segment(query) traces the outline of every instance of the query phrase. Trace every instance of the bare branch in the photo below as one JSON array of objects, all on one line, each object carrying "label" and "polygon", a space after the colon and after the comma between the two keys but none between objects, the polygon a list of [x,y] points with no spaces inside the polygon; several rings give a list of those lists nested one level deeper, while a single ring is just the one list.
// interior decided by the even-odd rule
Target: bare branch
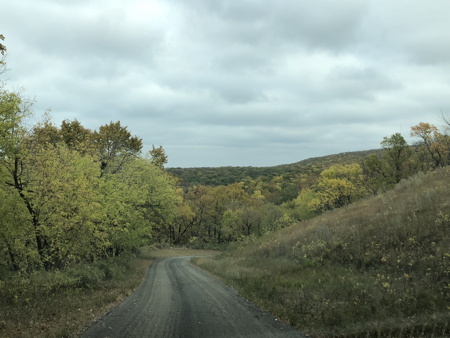
[{"label": "bare branch", "polygon": [[447,115],[442,112],[441,113],[441,117],[442,121],[446,124],[446,129],[450,129],[450,115]]}]

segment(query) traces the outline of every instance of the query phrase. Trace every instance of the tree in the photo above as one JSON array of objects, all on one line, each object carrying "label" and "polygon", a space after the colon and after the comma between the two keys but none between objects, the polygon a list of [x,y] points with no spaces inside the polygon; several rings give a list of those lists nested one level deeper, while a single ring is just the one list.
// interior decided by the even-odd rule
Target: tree
[{"label": "tree", "polygon": [[3,184],[9,175],[5,172],[4,167],[0,167],[0,179],[2,184],[0,184],[0,197],[1,201],[0,206],[0,260],[12,270],[21,270],[33,265],[36,250],[32,250],[27,244],[33,241],[31,224],[25,207],[21,200],[12,187]]},{"label": "tree", "polygon": [[118,122],[110,122],[110,124],[101,126],[98,131],[94,131],[93,136],[93,143],[98,155],[99,161],[101,165],[101,170],[102,176],[105,174],[113,174],[118,172],[126,163],[135,158],[140,154],[142,147],[142,140],[135,136],[131,136],[131,134],[126,127],[122,127],[119,120]]},{"label": "tree", "polygon": [[365,179],[364,183],[367,189],[371,194],[375,195],[381,192],[385,191],[392,186],[393,182],[391,175],[392,171],[389,166],[386,160],[381,156],[377,154],[371,154],[367,156],[363,162],[363,171]]},{"label": "tree", "polygon": [[[0,200],[0,253],[2,269],[6,264],[11,270],[24,270],[62,268],[74,262],[89,261],[111,255],[134,251],[141,246],[149,243],[153,229],[170,224],[175,216],[176,207],[180,204],[180,197],[176,190],[176,180],[162,169],[168,158],[161,147],[154,148],[156,163],[139,157],[142,147],[142,140],[132,134],[117,121],[103,126],[94,132],[84,127],[77,121],[63,120],[60,128],[54,125],[48,115],[30,130],[25,127],[25,119],[31,114],[31,104],[18,93],[0,89]],[[4,57],[6,49],[0,42],[0,53]],[[5,39],[0,34],[0,41]]]},{"label": "tree", "polygon": [[315,204],[319,199],[319,194],[311,188],[306,188],[301,190],[301,191],[298,195],[292,202],[288,202],[285,206],[288,210],[289,214],[294,218],[300,221],[309,219],[317,215],[318,211]]},{"label": "tree", "polygon": [[393,183],[397,183],[401,181],[401,179],[408,177],[412,172],[408,166],[412,153],[411,149],[403,137],[400,133],[396,133],[389,137],[385,137],[381,143],[384,150],[383,157],[386,161],[389,167],[389,176],[392,177]]},{"label": "tree", "polygon": [[437,127],[429,123],[420,122],[418,125],[411,127],[411,136],[420,137],[422,140],[421,145],[426,148],[431,160],[431,167],[434,168],[440,167],[448,164],[450,159],[450,140],[449,136],[444,134],[440,133]]},{"label": "tree", "polygon": [[[1,74],[5,71],[6,63],[4,60],[4,57],[5,59],[7,49],[5,45],[4,45],[0,42],[0,52],[1,56],[0,61],[0,74]],[[0,36],[0,41],[5,41],[3,40],[5,39],[4,37],[1,33]]]},{"label": "tree", "polygon": [[368,191],[375,195],[379,192],[385,191],[401,181],[401,180],[410,176],[418,170],[417,154],[414,154],[412,149],[407,143],[403,136],[398,132],[389,137],[384,137],[381,143],[383,150],[382,154],[371,154],[367,156],[363,163],[363,169],[365,177],[364,183]]},{"label": "tree", "polygon": [[[7,49],[6,48],[1,42],[0,45],[0,53],[1,55],[5,55]],[[5,39],[3,35],[1,33],[0,36],[0,40],[4,41],[3,40]]]},{"label": "tree", "polygon": [[93,136],[92,131],[82,126],[80,122],[76,120],[72,121],[64,120],[61,125],[60,131],[59,132],[61,140],[71,149],[76,150],[83,153],[87,151],[92,151],[91,146]]},{"label": "tree", "polygon": [[179,196],[176,190],[176,183],[169,175],[146,159],[138,158],[124,164],[123,170],[106,178],[102,177],[104,202],[103,206],[104,216],[111,245],[109,253],[114,255],[135,250],[144,245],[149,243],[154,230],[161,232],[167,225],[172,223],[176,213],[176,207],[179,202]]},{"label": "tree", "polygon": [[25,131],[23,127],[23,122],[25,118],[31,115],[30,109],[31,103],[27,100],[22,98],[19,93],[4,90],[0,92],[0,159],[11,159],[19,153],[20,139],[23,135]]},{"label": "tree", "polygon": [[363,175],[361,166],[358,164],[351,164],[349,165],[336,165],[322,171],[316,188],[318,193],[319,197],[309,203],[312,209],[316,211],[321,210],[330,210],[344,206],[357,200],[364,196],[366,192],[363,183]]},{"label": "tree", "polygon": [[173,237],[174,241],[181,242],[181,236],[193,236],[201,238],[205,242],[215,242],[218,226],[217,220],[219,216],[216,214],[221,212],[219,204],[220,203],[215,192],[217,188],[213,188],[201,185],[197,185],[190,188],[184,196],[184,202],[186,206],[183,213],[177,218],[177,222],[174,226],[174,233]]},{"label": "tree", "polygon": [[152,163],[162,169],[163,169],[165,164],[168,162],[167,157],[164,150],[162,146],[159,146],[157,149],[153,144],[152,146],[152,150],[148,152],[151,158],[151,163]]},{"label": "tree", "polygon": [[186,243],[188,240],[198,234],[196,230],[199,223],[197,218],[191,207],[184,197],[186,197],[181,188],[176,191],[180,197],[180,202],[176,205],[175,210],[175,216],[171,223],[169,223],[168,231],[167,236],[169,243],[177,245]]},{"label": "tree", "polygon": [[41,147],[30,152],[24,159],[24,167],[28,168],[25,178],[26,186],[21,193],[32,218],[32,222],[39,256],[43,266],[47,269],[55,267],[63,267],[70,263],[90,259],[99,254],[107,244],[106,239],[100,235],[105,230],[99,226],[102,217],[100,205],[101,197],[98,193],[97,187],[98,183],[99,169],[91,157],[82,156],[76,151],[68,149],[64,144],[60,144],[55,147]]},{"label": "tree", "polygon": [[445,125],[445,128],[447,132],[450,131],[450,115],[446,115],[443,113],[441,113],[441,118]]},{"label": "tree", "polygon": [[26,142],[29,146],[34,147],[56,147],[63,142],[62,141],[60,131],[57,126],[53,124],[49,115],[45,115],[42,121],[38,122],[32,129],[32,133],[28,133]]},{"label": "tree", "polygon": [[[20,151],[11,157],[5,158],[2,162],[3,166],[4,180],[6,187],[14,195],[13,200],[23,206],[16,207],[28,214],[27,220],[30,236],[23,245],[28,250],[35,250],[38,264],[46,269],[64,266],[70,262],[83,260],[92,256],[92,252],[100,243],[93,243],[97,232],[101,231],[97,227],[100,209],[96,186],[99,174],[99,168],[94,162],[93,158],[83,157],[77,152],[69,149],[64,144],[36,143],[40,139],[36,135],[22,138]],[[14,234],[10,232],[8,237],[13,238]]]}]

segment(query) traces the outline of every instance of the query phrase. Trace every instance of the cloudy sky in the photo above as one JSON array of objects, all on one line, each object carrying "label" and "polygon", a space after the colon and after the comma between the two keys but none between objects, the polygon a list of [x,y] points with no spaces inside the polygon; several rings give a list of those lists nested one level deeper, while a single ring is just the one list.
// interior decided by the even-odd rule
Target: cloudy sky
[{"label": "cloudy sky", "polygon": [[24,95],[35,99],[34,111],[38,115],[50,109],[53,120],[58,124],[65,119],[80,121],[85,127],[96,129],[103,124],[119,120],[134,134],[142,138],[146,148],[162,145],[169,157],[168,167],[222,166],[268,166],[295,162],[307,158],[343,152],[378,148],[382,138],[400,131],[410,143],[410,127],[422,121],[442,125],[439,114],[450,114],[450,0],[314,0],[258,0],[13,0],[0,4],[0,33],[5,36],[9,72],[2,75],[11,88],[24,88]]}]

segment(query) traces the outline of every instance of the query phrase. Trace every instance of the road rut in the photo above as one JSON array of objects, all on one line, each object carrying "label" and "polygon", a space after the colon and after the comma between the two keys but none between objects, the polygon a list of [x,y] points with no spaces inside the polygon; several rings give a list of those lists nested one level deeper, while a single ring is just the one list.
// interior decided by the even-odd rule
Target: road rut
[{"label": "road rut", "polygon": [[144,281],[137,290],[122,303],[84,333],[83,338],[102,337],[116,338],[129,337],[197,337],[306,337],[297,330],[279,321],[274,317],[262,311],[254,305],[241,298],[235,290],[226,286],[221,282],[196,268],[189,263],[191,257],[174,257],[156,260],[150,268]]}]

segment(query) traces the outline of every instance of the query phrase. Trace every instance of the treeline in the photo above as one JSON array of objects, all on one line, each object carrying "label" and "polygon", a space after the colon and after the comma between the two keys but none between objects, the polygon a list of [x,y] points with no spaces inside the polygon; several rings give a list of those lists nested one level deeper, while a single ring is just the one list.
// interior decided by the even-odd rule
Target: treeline
[{"label": "treeline", "polygon": [[275,178],[287,181],[301,174],[314,175],[319,175],[321,171],[333,165],[340,164],[355,163],[359,163],[367,156],[371,154],[380,152],[380,150],[375,150],[350,152],[306,159],[295,163],[266,167],[234,167],[230,166],[224,167],[208,167],[186,168],[166,168],[167,171],[180,179],[180,183],[183,188],[188,188],[197,185],[217,186],[222,185],[227,185],[248,180],[256,180],[265,182],[269,182]]}]

